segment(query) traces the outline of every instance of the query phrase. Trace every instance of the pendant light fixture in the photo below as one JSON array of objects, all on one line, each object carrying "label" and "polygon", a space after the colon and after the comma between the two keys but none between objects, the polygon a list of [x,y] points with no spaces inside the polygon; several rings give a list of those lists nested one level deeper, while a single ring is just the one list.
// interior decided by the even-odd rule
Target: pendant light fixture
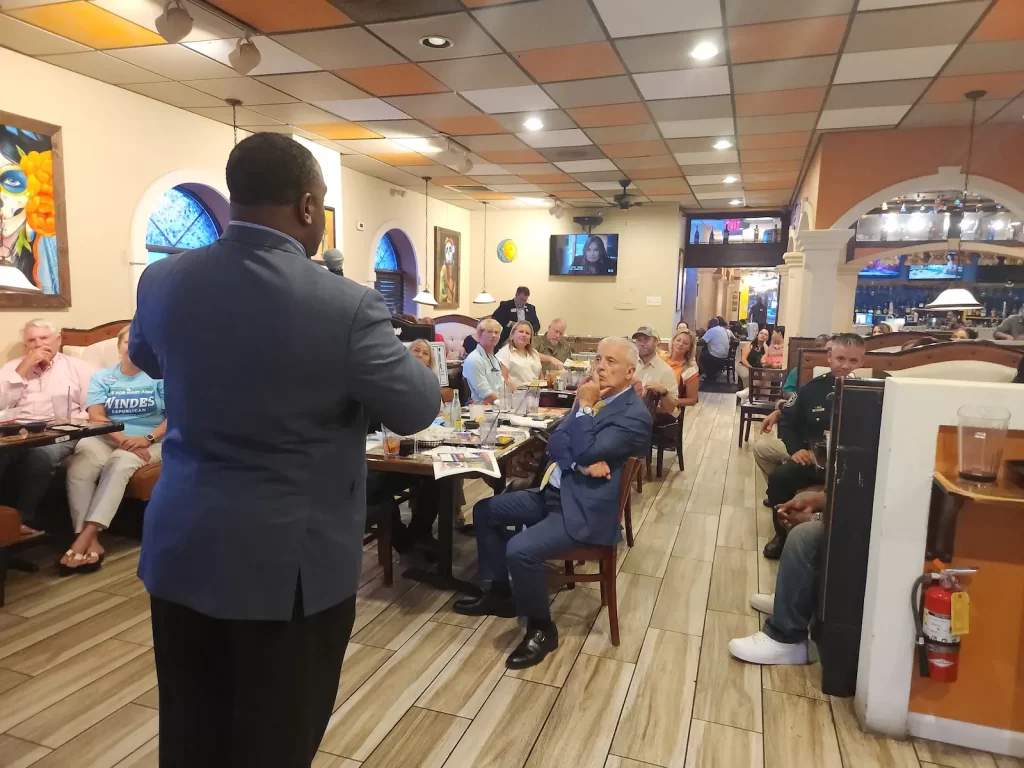
[{"label": "pendant light fixture", "polygon": [[[971,101],[971,115],[969,127],[969,133],[967,153],[964,169],[965,180],[964,181],[964,187],[961,199],[966,203],[968,198],[971,164],[973,149],[977,103],[982,98],[988,93],[984,90],[972,90],[964,94],[965,98]],[[961,219],[957,240],[957,251],[962,251],[962,240],[963,220]]]},{"label": "pendant light fixture", "polygon": [[430,290],[429,283],[429,224],[428,220],[429,210],[429,205],[428,188],[431,177],[423,177],[424,183],[425,214],[424,217],[424,242],[425,246],[424,259],[425,270],[427,274],[424,283],[424,288],[418,292],[413,301],[418,304],[433,306],[437,306],[438,303]]},{"label": "pendant light fixture", "polygon": [[234,135],[234,145],[238,144],[237,108],[242,105],[242,101],[236,98],[229,98],[224,101],[231,107],[232,113],[232,124]]},{"label": "pendant light fixture", "polygon": [[482,290],[473,300],[473,304],[488,304],[495,303],[495,298],[487,291],[486,284],[486,268],[488,247],[487,234],[487,213],[488,203],[484,201],[484,216],[483,249],[482,255],[483,263],[483,271]]}]

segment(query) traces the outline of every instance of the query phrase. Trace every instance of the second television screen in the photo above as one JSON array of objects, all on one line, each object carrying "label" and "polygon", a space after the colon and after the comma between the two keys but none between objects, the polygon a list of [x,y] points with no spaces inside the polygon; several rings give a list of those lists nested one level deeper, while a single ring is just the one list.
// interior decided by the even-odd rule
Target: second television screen
[{"label": "second television screen", "polygon": [[583,276],[613,276],[617,274],[618,234],[571,234],[569,235],[552,235],[550,241],[550,275]]}]

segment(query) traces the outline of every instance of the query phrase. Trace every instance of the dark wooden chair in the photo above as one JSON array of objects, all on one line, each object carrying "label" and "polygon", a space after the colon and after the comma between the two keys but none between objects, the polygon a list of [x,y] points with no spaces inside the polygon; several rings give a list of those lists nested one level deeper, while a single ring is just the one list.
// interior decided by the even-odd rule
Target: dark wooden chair
[{"label": "dark wooden chair", "polygon": [[786,374],[783,369],[753,368],[750,371],[750,383],[748,401],[741,406],[738,442],[740,448],[745,441],[749,441],[751,426],[754,421],[763,421],[775,408],[778,401],[783,398],[782,387]]},{"label": "dark wooden chair", "polygon": [[[611,642],[613,646],[619,646],[619,631],[617,611],[616,580],[616,559],[617,545],[576,548],[563,554],[560,559],[564,559],[565,574],[554,574],[554,579],[566,583],[568,589],[574,589],[577,582],[599,582],[601,587],[601,602],[608,607]],[[639,474],[641,459],[634,457],[627,460],[620,483],[619,504],[619,522],[630,521],[631,486],[635,475]],[[597,561],[600,567],[597,574],[575,574],[575,566],[587,561]],[[627,544],[633,538],[629,525],[627,529]]]},{"label": "dark wooden chair", "polygon": [[[652,482],[652,455],[656,450],[657,458],[657,477],[662,479],[664,466],[664,453],[666,449],[676,450],[680,471],[684,471],[683,444],[683,423],[685,408],[681,408],[679,416],[674,418],[659,410],[660,396],[649,393],[644,396],[643,400],[653,420],[651,449],[645,458],[647,480]],[[638,482],[638,491],[642,490]]]},{"label": "dark wooden chair", "polygon": [[726,373],[727,382],[736,383],[736,356],[740,341],[735,339],[730,342],[728,355],[726,359],[724,369]]}]

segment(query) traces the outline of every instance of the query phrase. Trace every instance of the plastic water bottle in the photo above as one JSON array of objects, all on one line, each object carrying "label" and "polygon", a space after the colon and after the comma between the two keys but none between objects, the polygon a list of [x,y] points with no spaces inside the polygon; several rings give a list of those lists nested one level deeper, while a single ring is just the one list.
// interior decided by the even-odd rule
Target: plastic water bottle
[{"label": "plastic water bottle", "polygon": [[451,427],[457,431],[461,431],[462,427],[462,412],[459,394],[457,391],[453,394],[453,399],[450,405],[449,417],[447,426]]}]

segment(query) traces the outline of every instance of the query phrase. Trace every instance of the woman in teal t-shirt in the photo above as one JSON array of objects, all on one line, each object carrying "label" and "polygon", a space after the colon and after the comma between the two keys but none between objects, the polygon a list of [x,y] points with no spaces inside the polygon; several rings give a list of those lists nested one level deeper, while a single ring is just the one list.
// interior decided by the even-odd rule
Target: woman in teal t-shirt
[{"label": "woman in teal t-shirt", "polygon": [[124,432],[82,439],[77,445],[67,476],[67,494],[77,538],[59,562],[62,575],[95,571],[101,566],[105,553],[98,540],[98,533],[109,526],[123,497],[126,486],[136,470],[145,465],[160,462],[162,439],[166,430],[164,381],[153,379],[132,363],[127,354],[129,328],[125,327],[118,335],[119,364],[98,371],[91,377],[86,407],[92,421],[116,421],[124,424]]}]

